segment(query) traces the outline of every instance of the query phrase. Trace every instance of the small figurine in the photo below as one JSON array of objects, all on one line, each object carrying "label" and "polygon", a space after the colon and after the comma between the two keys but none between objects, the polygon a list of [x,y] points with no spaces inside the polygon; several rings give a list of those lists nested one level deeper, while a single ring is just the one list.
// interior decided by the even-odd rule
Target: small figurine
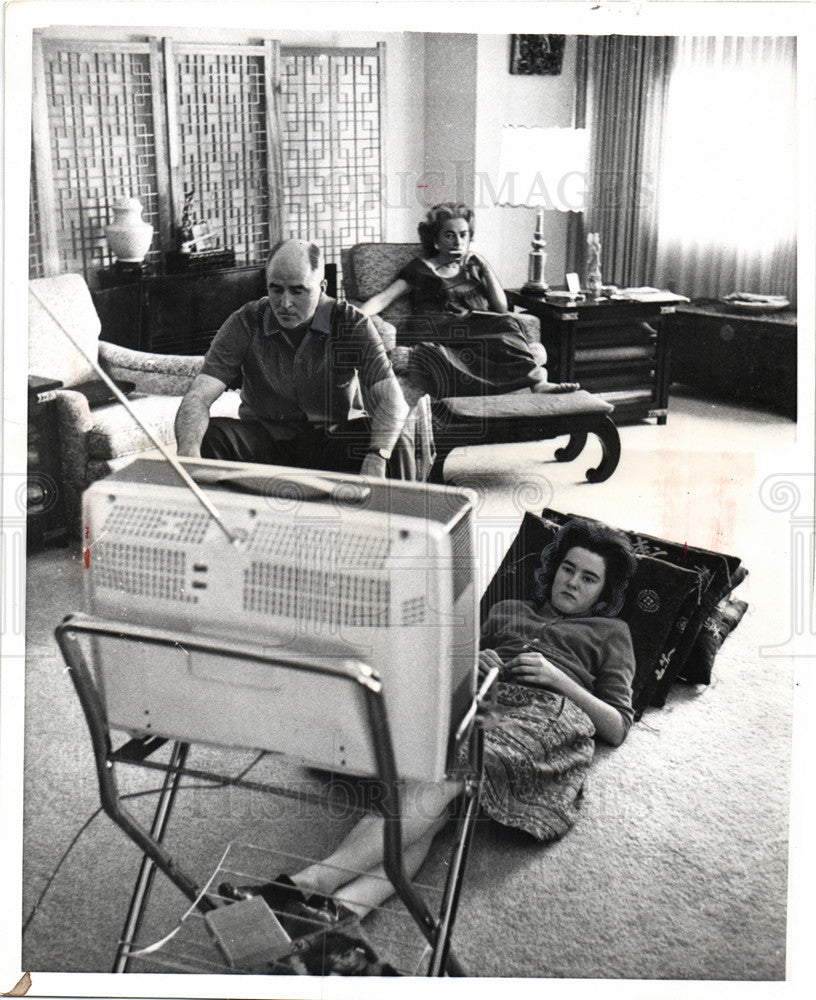
[{"label": "small figurine", "polygon": [[189,253],[194,242],[193,228],[194,220],[192,213],[192,203],[195,193],[195,188],[184,192],[184,201],[179,229],[180,245],[180,251],[183,253]]},{"label": "small figurine", "polygon": [[588,233],[587,238],[587,261],[586,286],[591,299],[596,300],[602,298],[602,282],[600,254],[601,254],[600,233]]}]

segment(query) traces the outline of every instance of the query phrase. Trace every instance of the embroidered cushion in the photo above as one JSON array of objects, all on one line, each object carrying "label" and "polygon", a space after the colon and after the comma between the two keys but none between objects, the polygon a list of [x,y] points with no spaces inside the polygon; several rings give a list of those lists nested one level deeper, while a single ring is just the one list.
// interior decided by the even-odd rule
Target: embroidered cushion
[{"label": "embroidered cushion", "polygon": [[726,598],[720,602],[705,621],[700,629],[687,659],[679,675],[680,679],[692,684],[706,684],[710,683],[714,660],[726,638],[736,629],[748,608],[747,603],[738,599]]}]

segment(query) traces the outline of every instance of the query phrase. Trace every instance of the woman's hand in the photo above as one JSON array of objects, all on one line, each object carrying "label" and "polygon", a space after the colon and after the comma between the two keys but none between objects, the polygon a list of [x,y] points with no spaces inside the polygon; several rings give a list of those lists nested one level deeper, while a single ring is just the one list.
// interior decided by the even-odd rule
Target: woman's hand
[{"label": "woman's hand", "polygon": [[463,266],[478,280],[482,280],[486,269],[486,262],[479,254],[473,251],[469,251],[466,258],[463,262]]},{"label": "woman's hand", "polygon": [[399,278],[385,289],[358,306],[358,309],[367,317],[377,315],[390,304],[398,298],[408,292],[410,287],[404,279]]},{"label": "woman's hand", "polygon": [[495,650],[489,649],[479,651],[478,661],[477,661],[479,681],[482,682],[493,667],[497,667],[501,672],[504,668],[503,662]]},{"label": "woman's hand", "polygon": [[508,308],[506,296],[497,276],[488,261],[480,254],[474,251],[470,251],[464,264],[464,269],[483,285],[492,311],[500,313],[507,313]]},{"label": "woman's hand", "polygon": [[518,683],[546,688],[555,691],[559,691],[566,675],[539,652],[526,652],[517,656],[507,664],[506,671],[509,680]]}]

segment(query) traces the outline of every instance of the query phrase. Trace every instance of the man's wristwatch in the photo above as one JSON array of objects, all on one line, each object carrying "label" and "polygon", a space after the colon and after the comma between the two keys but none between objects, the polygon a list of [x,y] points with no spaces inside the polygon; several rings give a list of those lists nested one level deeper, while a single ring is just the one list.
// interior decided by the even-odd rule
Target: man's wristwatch
[{"label": "man's wristwatch", "polygon": [[382,459],[387,462],[391,458],[390,454],[386,449],[380,448],[378,449],[370,449],[368,454],[376,456]]}]

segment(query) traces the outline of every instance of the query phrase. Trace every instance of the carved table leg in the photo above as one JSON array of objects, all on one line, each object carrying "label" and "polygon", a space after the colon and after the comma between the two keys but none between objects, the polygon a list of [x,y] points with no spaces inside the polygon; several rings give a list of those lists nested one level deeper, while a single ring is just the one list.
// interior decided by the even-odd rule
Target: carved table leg
[{"label": "carved table leg", "polygon": [[586,478],[591,484],[605,481],[613,474],[619,462],[621,448],[619,435],[617,427],[609,417],[603,417],[593,429],[601,444],[603,452],[603,457],[597,468],[591,468],[586,471]]},{"label": "carved table leg", "polygon": [[587,440],[587,433],[582,431],[580,432],[573,432],[570,436],[569,440],[565,446],[557,449],[555,452],[555,457],[557,461],[562,462],[570,461],[576,458],[582,452]]}]

